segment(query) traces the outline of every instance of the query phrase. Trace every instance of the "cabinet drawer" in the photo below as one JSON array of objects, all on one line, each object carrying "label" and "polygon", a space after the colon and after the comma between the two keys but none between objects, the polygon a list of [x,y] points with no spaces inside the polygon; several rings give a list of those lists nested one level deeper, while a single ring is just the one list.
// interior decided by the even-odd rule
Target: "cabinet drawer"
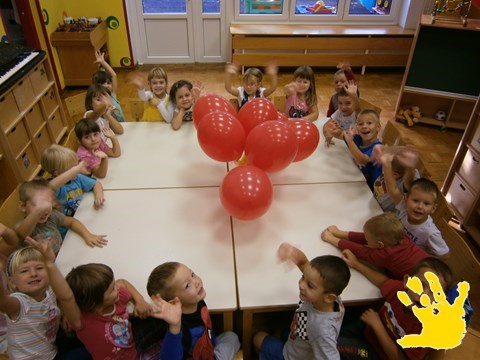
[{"label": "cabinet drawer", "polygon": [[480,154],[480,115],[477,119],[477,124],[475,134],[474,132],[473,136],[470,141],[471,146],[477,150]]},{"label": "cabinet drawer", "polygon": [[45,111],[45,116],[50,117],[57,107],[58,106],[58,102],[56,96],[55,91],[52,87],[50,90],[46,91],[42,97],[41,101],[43,105],[43,107]]},{"label": "cabinet drawer", "polygon": [[457,211],[457,214],[462,222],[465,217],[473,205],[475,200],[475,196],[459,176],[456,173],[455,175],[448,193],[451,199],[451,203]]},{"label": "cabinet drawer", "polygon": [[28,143],[30,139],[25,126],[23,120],[17,123],[6,135],[7,136],[7,140],[10,146],[12,152],[15,157],[25,148]]},{"label": "cabinet drawer", "polygon": [[31,134],[33,134],[37,133],[41,126],[45,124],[44,118],[39,105],[35,104],[25,115],[26,123],[27,128],[29,129]]},{"label": "cabinet drawer", "polygon": [[25,78],[16,84],[12,91],[14,95],[18,108],[21,112],[25,110],[34,103],[36,97],[33,91],[29,78]]},{"label": "cabinet drawer", "polygon": [[49,82],[47,74],[45,70],[44,64],[40,64],[33,70],[29,77],[31,82],[32,87],[35,95],[38,96],[40,95],[47,89]]},{"label": "cabinet drawer", "polygon": [[19,172],[20,172],[22,180],[27,181],[31,180],[39,171],[39,162],[36,157],[31,143],[27,148],[16,160]]},{"label": "cabinet drawer", "polygon": [[459,171],[459,173],[472,189],[480,189],[480,157],[476,155],[471,151],[467,150]]},{"label": "cabinet drawer", "polygon": [[52,142],[49,135],[48,130],[46,126],[44,126],[35,136],[33,140],[34,147],[37,153],[39,159],[41,159],[41,156],[42,152],[52,144]]},{"label": "cabinet drawer", "polygon": [[64,126],[59,109],[57,109],[53,115],[48,119],[48,124],[52,138],[52,142],[57,144],[60,139],[59,138],[63,135],[62,133],[65,126]]},{"label": "cabinet drawer", "polygon": [[20,113],[16,102],[12,92],[8,92],[0,98],[0,127],[5,131],[18,117]]}]

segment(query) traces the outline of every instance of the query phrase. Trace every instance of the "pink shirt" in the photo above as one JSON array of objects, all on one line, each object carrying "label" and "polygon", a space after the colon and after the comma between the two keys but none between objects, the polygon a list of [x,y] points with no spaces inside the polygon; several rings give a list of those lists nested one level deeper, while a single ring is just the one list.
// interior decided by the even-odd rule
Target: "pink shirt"
[{"label": "pink shirt", "polygon": [[[77,150],[77,156],[79,161],[85,161],[87,166],[88,170],[91,170],[99,166],[101,162],[101,158],[97,157],[94,153],[86,149],[84,146],[80,145]],[[98,149],[104,152],[108,151],[110,149],[108,145],[102,140]]]}]

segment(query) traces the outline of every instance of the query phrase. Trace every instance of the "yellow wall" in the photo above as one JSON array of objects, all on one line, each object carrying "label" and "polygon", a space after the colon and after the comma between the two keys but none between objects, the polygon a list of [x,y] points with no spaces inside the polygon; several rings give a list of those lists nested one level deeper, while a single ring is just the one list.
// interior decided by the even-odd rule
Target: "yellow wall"
[{"label": "yellow wall", "polygon": [[6,34],[4,27],[2,18],[0,16],[0,41],[4,39],[3,38]]}]

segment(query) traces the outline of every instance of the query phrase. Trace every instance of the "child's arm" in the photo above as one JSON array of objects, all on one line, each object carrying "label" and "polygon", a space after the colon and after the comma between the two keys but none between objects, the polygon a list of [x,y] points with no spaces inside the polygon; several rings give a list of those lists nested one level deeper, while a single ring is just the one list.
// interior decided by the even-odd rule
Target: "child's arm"
[{"label": "child's arm", "polygon": [[103,205],[105,201],[104,195],[103,186],[100,181],[97,180],[93,188],[94,199],[94,203],[93,205],[96,210],[100,209]]},{"label": "child's arm", "polygon": [[80,161],[79,163],[68,170],[51,179],[49,183],[54,190],[58,190],[59,188],[75,178],[79,174],[89,174],[85,161]]},{"label": "child's arm", "polygon": [[101,160],[100,164],[96,167],[92,169],[92,175],[93,175],[97,178],[105,178],[106,175],[108,170],[108,155],[102,151],[98,150],[94,151],[95,156],[99,157]]},{"label": "child's arm", "polygon": [[107,73],[111,75],[112,81],[112,88],[111,95],[116,98],[118,84],[117,75],[111,66],[105,60],[104,56],[105,54],[100,52],[98,49],[95,53],[96,60],[95,63],[97,63],[102,67],[104,68]]},{"label": "child's arm", "polygon": [[380,289],[381,285],[389,278],[387,276],[369,267],[358,260],[357,257],[349,250],[347,249],[342,251],[343,255],[343,258],[348,265],[352,268],[358,271],[363,274],[366,278],[376,286]]},{"label": "child's arm", "polygon": [[97,246],[98,247],[104,247],[109,242],[105,239],[106,235],[95,235],[90,232],[83,223],[78,220],[74,218],[69,216],[65,216],[64,221],[62,225],[67,227],[82,237],[88,246],[93,247]]},{"label": "child's arm", "polygon": [[124,132],[123,126],[121,124],[112,114],[113,108],[114,107],[110,104],[108,107],[106,113],[105,111],[105,116],[106,120],[108,120],[110,128],[116,134],[123,134]]},{"label": "child's arm", "polygon": [[182,304],[181,303],[177,296],[172,300],[168,302],[162,299],[160,295],[152,295],[151,298],[154,304],[152,316],[156,318],[161,319],[165,321],[169,324],[169,331],[173,334],[179,334],[181,329]]},{"label": "child's arm", "polygon": [[300,270],[303,274],[305,268],[309,263],[308,259],[303,252],[299,249],[287,243],[282,243],[279,248],[277,254],[281,261],[286,261],[288,260],[294,263]]},{"label": "child's arm", "polygon": [[75,328],[81,328],[81,312],[75,300],[74,294],[63,276],[59,270],[55,263],[55,255],[52,249],[49,241],[45,240],[37,241],[28,236],[25,241],[30,245],[34,247],[41,252],[44,258],[45,264],[49,279],[50,284],[64,315],[69,323],[71,325]]},{"label": "child's arm", "polygon": [[124,287],[132,296],[135,306],[134,311],[134,315],[141,318],[145,318],[151,315],[152,311],[151,306],[147,303],[143,297],[133,285],[124,279],[119,279],[115,282],[121,287]]},{"label": "child's arm", "polygon": [[171,126],[173,130],[178,130],[182,125],[183,121],[183,117],[185,113],[185,109],[181,108],[179,110],[174,112],[173,118],[171,122]]},{"label": "child's arm", "polygon": [[265,70],[266,74],[270,76],[270,87],[266,88],[263,93],[264,97],[267,97],[271,95],[276,90],[277,86],[278,79],[277,75],[278,71],[278,67],[274,65],[268,65]]},{"label": "child's arm", "polygon": [[22,240],[31,235],[35,229],[40,219],[47,211],[51,211],[54,205],[49,201],[45,199],[40,199],[35,203],[35,207],[32,210],[15,229],[20,239]]},{"label": "child's arm", "polygon": [[347,132],[343,131],[343,137],[345,140],[348,146],[348,148],[350,152],[354,158],[355,162],[359,165],[364,165],[370,162],[371,161],[370,157],[362,152],[355,143],[354,140],[355,131],[352,126],[352,129]]},{"label": "child's arm", "polygon": [[396,180],[393,173],[392,165],[392,161],[394,157],[392,153],[386,151],[380,156],[381,161],[384,178],[386,190],[394,202],[396,204],[400,203],[404,196],[403,192],[398,188]]},{"label": "child's arm", "polygon": [[194,101],[195,103],[200,97],[201,93],[204,89],[204,85],[201,81],[197,80],[194,80],[192,83],[193,87],[192,88],[192,93]]},{"label": "child's arm", "polygon": [[[0,235],[8,246],[15,248],[20,244],[20,239],[15,231],[6,226],[2,223],[0,221]],[[6,256],[9,254],[3,254]]]},{"label": "child's arm", "polygon": [[175,109],[173,104],[171,101],[167,101],[167,97],[166,99],[161,100],[158,105],[157,108],[163,117],[166,122],[169,123],[172,121]]},{"label": "child's arm", "polygon": [[310,121],[316,121],[319,115],[318,105],[316,104],[312,106],[310,108],[310,113],[302,118],[302,119]]},{"label": "child's arm", "polygon": [[295,82],[291,82],[287,84],[286,84],[283,89],[285,96],[288,97],[297,91],[297,86]]},{"label": "child's arm", "polygon": [[349,240],[349,232],[341,230],[336,226],[332,225],[322,231],[321,235],[321,239],[337,247],[340,240]]},{"label": "child's arm", "polygon": [[121,154],[121,150],[119,142],[113,130],[111,129],[105,128],[103,131],[104,135],[111,140],[112,144],[112,148],[105,149],[104,152],[110,157],[111,157],[115,158],[120,156]]},{"label": "child's arm", "polygon": [[356,113],[358,114],[362,109],[360,108],[360,104],[358,96],[358,89],[356,83],[351,80],[346,84],[343,87],[347,93],[352,101],[355,108]]},{"label": "child's arm", "polygon": [[230,94],[236,97],[238,97],[239,93],[238,89],[233,86],[232,83],[232,77],[236,75],[238,72],[238,67],[232,64],[227,64],[225,68],[225,90]]},{"label": "child's arm", "polygon": [[4,284],[4,276],[0,276],[0,311],[5,314],[11,319],[16,319],[20,312],[20,301],[16,298],[11,296],[6,289],[6,284]]}]

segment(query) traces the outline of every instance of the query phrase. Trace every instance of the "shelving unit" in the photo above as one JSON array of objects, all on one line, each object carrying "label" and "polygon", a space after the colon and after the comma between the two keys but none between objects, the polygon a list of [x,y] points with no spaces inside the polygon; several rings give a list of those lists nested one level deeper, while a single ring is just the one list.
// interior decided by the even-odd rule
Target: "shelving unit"
[{"label": "shelving unit", "polygon": [[19,182],[31,180],[38,174],[41,168],[40,159],[42,151],[52,143],[59,143],[67,130],[67,123],[59,95],[48,60],[46,57],[9,89],[0,95],[0,176],[2,183],[0,191],[0,197],[6,197],[16,186]]}]

